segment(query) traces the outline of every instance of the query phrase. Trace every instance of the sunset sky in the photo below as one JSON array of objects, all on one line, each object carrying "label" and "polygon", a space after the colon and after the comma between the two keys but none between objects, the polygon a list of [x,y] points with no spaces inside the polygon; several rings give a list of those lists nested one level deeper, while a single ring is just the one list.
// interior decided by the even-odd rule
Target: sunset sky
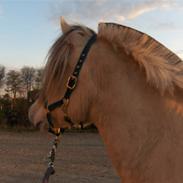
[{"label": "sunset sky", "polygon": [[68,22],[80,23],[92,28],[97,31],[97,26],[99,22],[114,22],[132,27],[149,34],[183,58],[183,0],[102,0],[0,0],[0,64],[10,68],[19,68],[25,65],[37,67],[43,66],[45,62],[45,58],[49,48],[61,32],[59,25],[59,17],[63,15]]}]

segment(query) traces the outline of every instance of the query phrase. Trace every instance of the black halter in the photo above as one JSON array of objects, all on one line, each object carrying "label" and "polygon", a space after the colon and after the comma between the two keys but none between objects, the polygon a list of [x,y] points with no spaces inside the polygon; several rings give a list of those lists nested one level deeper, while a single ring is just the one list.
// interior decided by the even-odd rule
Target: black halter
[{"label": "black halter", "polygon": [[47,120],[49,124],[49,132],[54,133],[52,134],[59,135],[61,131],[62,133],[64,130],[65,129],[57,130],[55,132],[51,114],[51,110],[52,111],[59,107],[64,107],[62,108],[65,115],[64,120],[69,123],[73,126],[73,124],[71,120],[68,116],[67,113],[67,109],[69,102],[70,97],[73,91],[76,87],[79,75],[83,64],[88,54],[91,47],[96,40],[97,37],[95,33],[93,33],[93,34],[86,44],[80,55],[79,59],[72,74],[68,79],[66,87],[67,87],[67,89],[64,95],[64,97],[57,101],[48,105],[47,101],[46,103],[45,101],[45,108],[48,110],[47,115]]}]

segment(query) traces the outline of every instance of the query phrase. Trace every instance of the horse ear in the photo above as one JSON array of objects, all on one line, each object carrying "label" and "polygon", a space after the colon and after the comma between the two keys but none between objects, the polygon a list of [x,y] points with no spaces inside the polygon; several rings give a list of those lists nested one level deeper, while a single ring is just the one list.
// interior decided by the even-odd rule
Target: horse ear
[{"label": "horse ear", "polygon": [[71,26],[67,23],[63,17],[61,17],[60,20],[60,24],[62,32],[64,33],[68,32],[71,28]]}]

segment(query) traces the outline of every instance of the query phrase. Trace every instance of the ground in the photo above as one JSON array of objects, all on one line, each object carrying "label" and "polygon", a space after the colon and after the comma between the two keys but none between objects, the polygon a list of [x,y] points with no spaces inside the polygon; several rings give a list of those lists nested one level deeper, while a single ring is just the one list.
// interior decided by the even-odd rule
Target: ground
[{"label": "ground", "polygon": [[[55,165],[56,173],[50,178],[50,183],[119,183],[120,181],[113,168],[109,159],[108,158],[102,141],[97,133],[65,133],[58,148]],[[0,155],[1,159],[0,168],[0,183],[40,183],[45,170],[47,166],[45,160],[51,146],[51,136],[46,133],[34,132],[14,132],[0,131]]]}]

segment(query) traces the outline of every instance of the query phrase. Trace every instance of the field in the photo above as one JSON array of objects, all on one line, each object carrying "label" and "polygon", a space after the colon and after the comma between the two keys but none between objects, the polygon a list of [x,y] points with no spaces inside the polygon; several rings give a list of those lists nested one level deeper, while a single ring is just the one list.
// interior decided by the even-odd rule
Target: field
[{"label": "field", "polygon": [[[104,146],[98,134],[96,133],[65,133],[60,144],[59,145],[55,164],[56,172],[50,179],[50,183],[119,183],[120,181],[112,167],[112,166],[106,154]],[[34,132],[14,132],[0,131],[0,155],[1,159],[0,168],[0,183],[40,183],[44,172],[47,166],[47,164],[45,160],[51,146],[51,136],[46,133]]]}]

